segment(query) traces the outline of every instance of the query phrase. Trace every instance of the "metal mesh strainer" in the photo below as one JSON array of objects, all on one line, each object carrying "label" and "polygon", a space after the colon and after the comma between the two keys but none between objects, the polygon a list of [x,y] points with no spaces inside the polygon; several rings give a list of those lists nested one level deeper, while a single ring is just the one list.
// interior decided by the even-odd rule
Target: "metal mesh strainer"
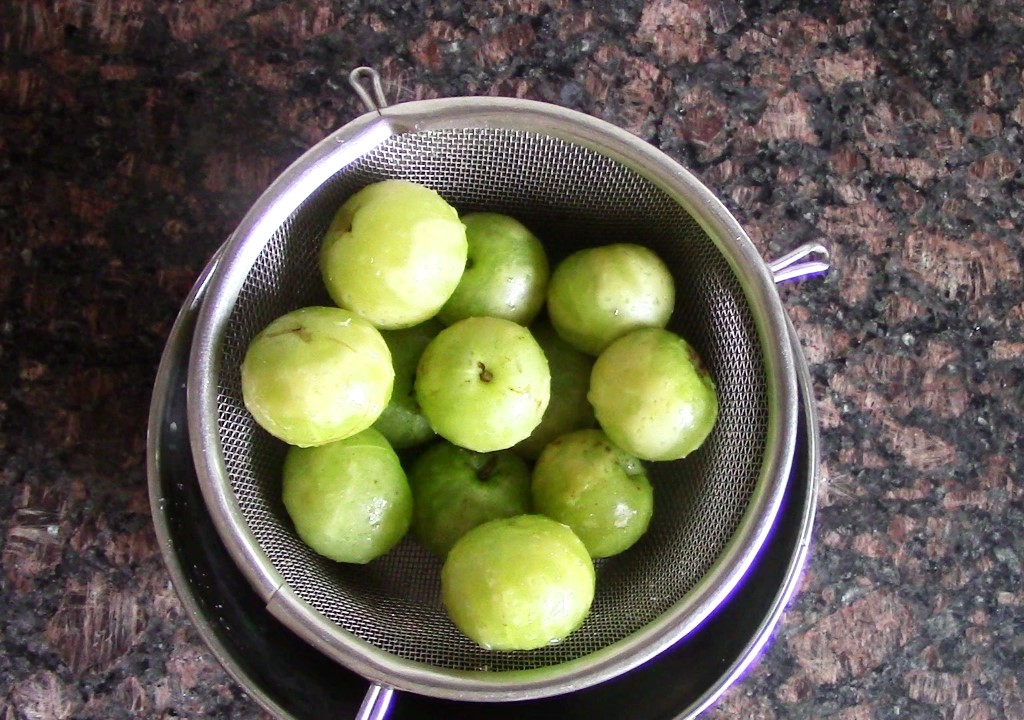
[{"label": "metal mesh strainer", "polygon": [[[508,700],[545,696],[595,684],[648,660],[696,627],[730,591],[754,558],[774,518],[789,473],[798,419],[795,368],[781,304],[770,272],[734,219],[704,186],[672,160],[636,138],[601,121],[547,104],[496,98],[460,98],[407,103],[362,116],[321,142],[289,168],[256,203],[224,249],[198,320],[191,359],[188,394],[193,449],[205,499],[225,543],[277,617],[329,656],[383,685],[457,699]],[[694,343],[711,369],[720,392],[720,421],[702,449],[686,461],[650,464],[657,508],[648,534],[628,552],[599,563],[597,596],[587,623],[563,643],[527,653],[486,652],[462,636],[447,619],[439,600],[439,562],[410,540],[370,566],[341,566],[315,555],[294,535],[280,500],[279,472],[285,448],[254,424],[242,403],[238,368],[249,340],[274,317],[302,305],[329,303],[315,263],[320,239],[334,211],[351,193],[375,179],[406,177],[435,188],[461,211],[488,209],[516,215],[546,242],[554,261],[577,248],[616,241],[638,242],[654,248],[675,272],[678,298],[670,327]]]}]

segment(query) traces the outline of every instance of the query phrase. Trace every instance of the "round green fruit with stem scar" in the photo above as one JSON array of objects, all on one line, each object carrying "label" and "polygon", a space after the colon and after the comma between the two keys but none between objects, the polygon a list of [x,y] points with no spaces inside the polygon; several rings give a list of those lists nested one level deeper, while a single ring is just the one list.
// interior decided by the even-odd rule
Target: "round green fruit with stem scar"
[{"label": "round green fruit with stem scar", "polygon": [[673,276],[656,252],[642,246],[626,242],[578,250],[560,262],[550,277],[547,295],[547,309],[552,324],[561,337],[581,351],[596,356],[614,340],[632,330],[642,327],[665,327],[674,308],[675,290]]},{"label": "round green fruit with stem scar", "polygon": [[379,331],[367,321],[349,311],[340,308],[311,306],[290,312],[274,320],[253,338],[248,347],[241,366],[241,385],[244,404],[259,425],[277,438],[295,446],[314,446],[345,438],[369,427],[386,407],[392,394],[394,375],[389,349]]},{"label": "round green fruit with stem scar", "polygon": [[413,501],[406,475],[396,454],[381,434],[371,428],[343,440],[312,448],[290,447],[284,460],[282,494],[284,504],[300,538],[316,552],[338,562],[364,564],[386,553],[400,541],[410,527]]},{"label": "round green fruit with stem scar", "polygon": [[491,317],[475,317],[462,320],[444,329],[430,342],[420,358],[415,381],[416,397],[432,428],[440,435],[456,445],[480,452],[489,452],[508,448],[527,437],[540,422],[550,400],[550,371],[543,351],[528,329],[509,320]]},{"label": "round green fruit with stem scar", "polygon": [[531,650],[562,641],[583,623],[593,602],[596,576],[593,563],[582,541],[566,526],[542,515],[523,515],[489,521],[467,532],[449,552],[441,571],[442,601],[452,621],[468,637],[487,650]]},{"label": "round green fruit with stem scar", "polygon": [[378,327],[392,329],[412,326],[433,317],[448,299],[458,284],[466,264],[467,248],[465,229],[455,209],[433,189],[405,180],[384,180],[365,187],[346,201],[335,215],[324,237],[319,256],[320,269],[327,290],[334,302],[364,317]]},{"label": "round green fruit with stem scar", "polygon": [[633,455],[646,460],[675,460],[687,456],[701,445],[713,429],[718,413],[718,401],[714,382],[696,350],[680,336],[661,328],[646,328],[631,332],[612,343],[595,361],[588,395],[600,426],[614,443]]},{"label": "round green fruit with stem scar", "polygon": [[458,285],[439,313],[438,318],[448,325],[471,316],[490,316],[506,318],[523,325],[529,325],[543,306],[549,273],[549,265],[545,250],[539,239],[522,223],[507,215],[490,212],[478,212],[462,216],[468,245],[466,266]]},{"label": "round green fruit with stem scar", "polygon": [[479,453],[456,446],[445,440],[440,440],[430,446],[412,463],[408,474],[414,500],[413,532],[420,542],[438,556],[445,557],[455,542],[471,529],[489,520],[525,514],[530,510],[530,470],[523,459],[509,450],[486,453]]},{"label": "round green fruit with stem scar", "polygon": [[396,450],[402,450],[422,444],[435,437],[434,432],[418,404],[414,388],[416,369],[420,358],[427,345],[445,326],[433,319],[409,328],[381,331],[391,353],[395,374],[394,387],[390,402],[373,425],[374,429],[379,430]]},{"label": "round green fruit with stem scar", "polygon": [[558,335],[547,321],[542,319],[534,323],[530,329],[547,358],[551,376],[551,393],[550,401],[540,423],[528,438],[515,445],[515,451],[529,460],[535,460],[547,444],[556,438],[569,432],[594,426],[596,422],[593,409],[587,399],[587,395],[594,358],[572,347]]},{"label": "round green fruit with stem scar", "polygon": [[647,530],[653,511],[653,490],[642,462],[617,446],[599,429],[586,429],[561,436],[547,445],[534,467],[532,478],[532,496],[535,510],[569,526],[580,538],[593,558],[609,557],[621,553],[636,543]]}]

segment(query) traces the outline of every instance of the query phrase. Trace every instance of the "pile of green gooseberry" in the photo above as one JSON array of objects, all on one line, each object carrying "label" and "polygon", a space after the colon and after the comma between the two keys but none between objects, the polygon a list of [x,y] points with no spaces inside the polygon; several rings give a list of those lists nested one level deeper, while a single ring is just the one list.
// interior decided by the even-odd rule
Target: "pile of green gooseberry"
[{"label": "pile of green gooseberry", "polygon": [[552,268],[543,242],[518,219],[496,212],[460,213],[436,191],[405,179],[372,183],[348,198],[334,216],[320,247],[319,266],[332,306],[301,307],[274,320],[252,339],[241,366],[243,400],[259,426],[288,445],[282,470],[282,499],[299,537],[316,552],[339,563],[368,563],[388,552],[408,533],[443,560],[440,578],[443,603],[454,624],[474,642],[494,650],[529,650],[562,640],[584,622],[597,586],[594,560],[625,552],[648,530],[655,502],[645,463],[683,458],[704,443],[719,414],[715,384],[691,344],[665,328],[676,304],[673,276],[657,253],[635,243],[609,243],[573,252]]}]

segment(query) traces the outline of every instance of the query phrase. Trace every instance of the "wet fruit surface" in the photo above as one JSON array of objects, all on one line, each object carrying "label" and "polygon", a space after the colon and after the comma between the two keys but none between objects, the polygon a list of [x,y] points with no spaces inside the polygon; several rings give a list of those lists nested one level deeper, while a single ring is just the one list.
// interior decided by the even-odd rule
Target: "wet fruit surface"
[{"label": "wet fruit surface", "polygon": [[400,541],[410,526],[412,511],[412,495],[398,457],[381,434],[371,428],[347,439],[311,448],[290,448],[284,461],[282,495],[285,506],[300,538],[319,554],[340,562],[364,564],[385,553]]},{"label": "wet fruit surface", "polygon": [[497,650],[528,650],[554,643],[564,639],[583,622],[594,598],[595,573],[592,561],[584,545],[568,527],[549,518],[538,515],[524,515],[513,518],[494,520],[474,528],[457,543],[447,557],[441,576],[443,601],[454,623],[470,638],[485,648]]}]

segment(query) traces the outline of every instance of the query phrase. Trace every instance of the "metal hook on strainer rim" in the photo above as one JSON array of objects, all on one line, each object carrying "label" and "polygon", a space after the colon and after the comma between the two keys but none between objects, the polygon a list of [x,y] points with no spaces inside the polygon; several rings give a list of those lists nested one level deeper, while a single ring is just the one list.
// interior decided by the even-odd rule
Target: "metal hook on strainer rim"
[{"label": "metal hook on strainer rim", "polygon": [[[229,552],[275,616],[303,639],[372,682],[374,713],[387,704],[392,688],[452,699],[502,701],[545,697],[587,687],[624,673],[667,649],[706,619],[744,576],[773,524],[793,461],[798,409],[795,359],[774,275],[733,217],[706,187],[669,157],[629,133],[596,118],[545,103],[504,98],[450,98],[381,106],[349,123],[317,144],[279,176],[242,219],[213,275],[197,321],[189,368],[188,411],[192,448],[204,500]],[[626,555],[602,564],[594,607],[583,627],[560,645],[526,653],[493,653],[474,646],[451,626],[438,602],[436,563],[410,542],[366,569],[338,567],[316,556],[295,537],[275,495],[282,448],[255,425],[241,401],[238,367],[247,342],[275,315],[322,298],[316,259],[319,239],[340,202],[363,185],[390,177],[406,177],[436,188],[460,209],[493,209],[518,215],[563,254],[608,237],[635,238],[655,248],[682,279],[671,327],[697,345],[722,388],[720,424],[702,450],[685,461],[652,467],[660,502],[649,535]]]},{"label": "metal hook on strainer rim", "polygon": [[[380,76],[374,68],[366,66],[360,66],[352,70],[349,74],[349,84],[360,99],[368,112],[379,112],[388,105]],[[373,95],[365,88],[367,82],[371,87]]]}]

